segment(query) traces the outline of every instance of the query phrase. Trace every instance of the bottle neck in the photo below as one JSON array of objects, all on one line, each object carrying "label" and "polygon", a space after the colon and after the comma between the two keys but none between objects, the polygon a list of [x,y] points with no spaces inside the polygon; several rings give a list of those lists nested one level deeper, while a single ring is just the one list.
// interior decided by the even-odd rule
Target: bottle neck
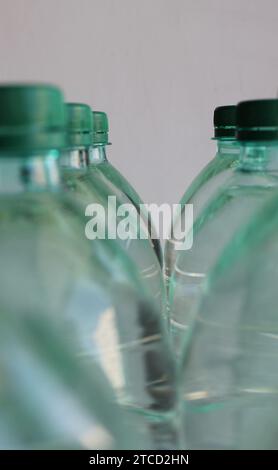
[{"label": "bottle neck", "polygon": [[234,139],[235,140],[229,139],[218,139],[217,142],[217,156],[222,157],[230,156],[239,154],[240,150],[240,148],[238,142]]},{"label": "bottle neck", "polygon": [[245,143],[241,145],[240,154],[240,169],[252,171],[278,171],[278,142],[257,142],[255,143]]},{"label": "bottle neck", "polygon": [[0,152],[0,193],[10,194],[15,193],[29,191],[39,192],[42,191],[51,191],[58,190],[60,185],[60,177],[58,161],[59,153],[57,150],[46,151],[41,153],[23,156],[15,153],[9,153]]},{"label": "bottle neck", "polygon": [[89,161],[89,156],[91,149],[90,147],[86,148],[85,146],[84,148],[80,148],[68,149],[65,151],[63,153],[60,160],[60,165],[63,169],[82,170],[86,169],[88,167]]},{"label": "bottle neck", "polygon": [[106,150],[106,145],[98,145],[91,148],[89,159],[89,164],[93,164],[101,163],[107,161]]}]

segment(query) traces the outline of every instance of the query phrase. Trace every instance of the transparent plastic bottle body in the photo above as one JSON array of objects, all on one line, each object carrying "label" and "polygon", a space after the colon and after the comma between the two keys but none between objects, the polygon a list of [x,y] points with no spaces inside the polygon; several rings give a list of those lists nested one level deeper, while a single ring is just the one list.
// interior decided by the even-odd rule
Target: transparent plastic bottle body
[{"label": "transparent plastic bottle body", "polygon": [[180,228],[184,231],[186,214],[184,206],[187,204],[193,204],[193,220],[195,221],[206,206],[208,202],[219,189],[231,176],[238,163],[239,155],[239,146],[235,139],[222,138],[217,140],[218,150],[216,155],[193,181],[185,193],[180,202],[181,208],[181,212],[175,215],[172,227],[172,234],[169,240],[165,241],[165,278],[167,287],[171,275],[174,270],[176,259],[179,254],[179,248],[183,241],[175,238],[175,234],[180,232]]},{"label": "transparent plastic bottle body", "polygon": [[[57,164],[57,155],[22,159],[0,159],[1,170],[10,178],[0,190],[0,214],[2,223],[0,233],[0,248],[3,268],[0,272],[2,309],[21,314],[23,307],[26,312],[35,312],[54,321],[57,317],[63,324],[63,336],[71,345],[80,362],[88,366],[93,365],[92,374],[96,363],[100,365],[114,391],[118,403],[133,416],[137,415],[138,428],[142,435],[149,436],[150,447],[175,447],[177,438],[176,405],[176,376],[160,313],[146,293],[135,270],[123,251],[113,240],[88,240],[85,236],[86,220],[79,201],[74,202],[68,194],[61,192]],[[12,295],[16,284],[18,295]]]},{"label": "transparent plastic bottle body", "polygon": [[138,194],[126,179],[108,160],[106,154],[106,147],[103,145],[98,145],[92,148],[90,162],[93,167],[103,175],[108,182],[109,182],[127,198],[131,204],[133,204],[137,211],[141,216],[142,222],[145,225],[148,232],[151,243],[161,266],[163,265],[163,257],[161,245],[155,229],[151,219],[151,217],[147,210],[143,205],[143,202]]},{"label": "transparent plastic bottle body", "polygon": [[[120,216],[121,205],[128,204],[130,210],[130,200],[118,189],[112,184],[102,172],[98,170],[99,165],[90,165],[88,168],[84,162],[88,161],[90,149],[84,149],[82,150],[73,150],[63,157],[63,176],[67,188],[78,195],[83,207],[84,214],[87,206],[91,204],[100,204],[103,208],[107,224],[105,229],[111,229],[112,225],[115,231],[111,235],[106,230],[106,235],[105,240],[100,241],[103,245],[107,245],[107,240],[110,236],[115,238],[121,247],[135,264],[145,287],[153,298],[164,320],[166,319],[165,302],[166,295],[162,272],[157,258],[151,245],[147,228],[139,217],[136,208],[130,214],[129,220],[133,239],[127,234],[126,239],[120,238],[117,230],[121,222],[126,216],[125,209]],[[74,160],[75,167],[71,164]],[[78,162],[83,162],[79,167]]]},{"label": "transparent plastic bottle body", "polygon": [[169,291],[170,314],[171,320],[171,332],[176,353],[179,355],[184,340],[190,332],[190,326],[195,317],[195,313],[203,283],[208,273],[235,232],[263,203],[270,193],[276,189],[278,182],[278,158],[277,145],[272,143],[259,146],[250,144],[243,147],[239,163],[231,178],[227,182],[225,186],[213,197],[194,223],[193,228],[193,246],[191,250],[180,252],[176,261],[175,268],[170,280]]},{"label": "transparent plastic bottle body", "polygon": [[235,237],[225,250],[207,280],[187,345],[184,352],[183,371],[184,420],[186,444],[189,448],[228,449],[277,449],[277,438],[278,384],[277,371],[278,349],[277,338],[278,318],[277,311],[278,293],[277,289],[278,269],[278,195],[277,190],[274,195],[245,227],[237,232]]},{"label": "transparent plastic bottle body", "polygon": [[1,306],[0,325],[1,374],[0,407],[1,418],[0,423],[0,449],[33,449],[130,449],[138,445],[144,448],[148,443],[141,440],[136,431],[130,432],[129,421],[120,410],[107,380],[99,368],[91,364],[90,368],[80,365],[80,361],[75,357],[71,346],[63,337],[64,328],[58,317],[54,321],[37,311],[9,311]]}]

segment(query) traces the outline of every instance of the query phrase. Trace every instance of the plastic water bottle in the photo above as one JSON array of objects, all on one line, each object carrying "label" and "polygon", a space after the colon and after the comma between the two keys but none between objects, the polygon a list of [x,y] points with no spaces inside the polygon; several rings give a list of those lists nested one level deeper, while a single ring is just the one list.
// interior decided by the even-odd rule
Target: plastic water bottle
[{"label": "plastic water bottle", "polygon": [[107,158],[107,146],[110,145],[109,138],[109,124],[107,114],[100,111],[93,111],[93,149],[91,154],[90,163],[94,165],[98,164],[97,168],[112,185],[116,187],[134,206],[143,219],[142,221],[147,227],[154,250],[162,267],[163,257],[160,242],[157,236],[155,228],[152,222],[150,214],[143,206],[143,202],[138,194],[135,190],[122,174],[115,168]]},{"label": "plastic water bottle", "polygon": [[238,163],[239,153],[239,146],[235,136],[236,106],[218,106],[214,112],[214,139],[217,144],[217,151],[215,156],[205,167],[193,181],[185,193],[180,202],[181,207],[179,212],[175,214],[171,230],[172,233],[169,239],[165,243],[165,277],[167,285],[175,266],[175,262],[185,238],[186,234],[181,238],[175,236],[180,230],[184,230],[185,224],[186,212],[185,208],[187,204],[193,204],[193,220],[196,220],[211,198],[228,179]]},{"label": "plastic water bottle", "polygon": [[[145,284],[156,301],[163,317],[168,321],[166,314],[166,296],[162,273],[160,268],[160,264],[162,259],[160,243],[156,237],[155,232],[150,216],[143,206],[143,202],[135,191],[125,179],[111,164],[107,159],[106,154],[106,147],[108,143],[108,122],[107,115],[102,112],[93,112],[93,129],[92,150],[90,153],[89,165],[90,177],[94,186],[96,185],[96,181],[101,181],[107,186],[106,199],[106,210],[109,206],[107,203],[108,197],[114,196],[116,200],[117,213],[121,212],[121,208],[127,203],[133,211],[134,228],[132,238],[128,237],[124,240],[117,237],[119,242],[124,249],[135,263]],[[117,224],[121,223],[122,217],[117,215]],[[153,256],[155,251],[157,256]]]},{"label": "plastic water bottle", "polygon": [[[139,423],[138,427],[143,435],[150,434],[150,441],[155,448],[176,448],[179,435],[179,424],[177,420],[177,402],[176,375],[162,315],[155,298],[150,296],[145,280],[128,257],[129,250],[124,250],[119,241],[105,238],[86,239],[84,230],[88,220],[83,216],[82,231],[77,230],[79,244],[72,250],[80,255],[81,248],[89,250],[85,258],[91,260],[90,272],[78,272],[77,268],[70,269],[71,275],[78,276],[79,284],[69,289],[67,300],[67,318],[70,323],[68,331],[79,336],[78,349],[79,356],[85,360],[100,364],[107,376],[115,392],[119,404],[130,413],[136,415]],[[86,105],[72,104],[67,106],[68,130],[70,146],[62,158],[64,182],[78,205],[80,213],[85,214],[88,204],[97,203],[107,211],[107,196],[110,194],[98,173],[88,169],[86,163],[91,149],[86,140],[90,131],[91,113]],[[157,259],[148,240],[139,240],[139,248],[149,247],[157,267],[157,273],[161,273]],[[107,224],[103,221],[105,231]]]},{"label": "plastic water bottle", "polygon": [[[195,449],[277,449],[278,427],[277,423],[278,387],[277,367],[278,353],[277,333],[278,321],[277,309],[278,297],[277,283],[278,279],[278,191],[273,195],[248,223],[239,230],[223,252],[215,267],[208,277],[188,343],[184,352],[183,373],[184,421],[185,428],[186,446]],[[270,126],[264,135],[263,147],[273,148],[273,138],[278,144],[278,127]],[[248,139],[252,139],[252,129],[248,129]]]},{"label": "plastic water bottle", "polygon": [[0,358],[1,376],[0,399],[0,448],[5,449],[94,448],[111,448],[132,447],[135,442],[123,419],[123,415],[117,407],[110,383],[95,364],[80,360],[77,353],[81,348],[76,345],[81,340],[73,318],[83,309],[89,317],[94,317],[93,295],[88,295],[94,286],[90,279],[90,253],[82,239],[81,218],[60,187],[57,161],[60,151],[65,145],[65,131],[64,106],[61,93],[57,88],[44,85],[0,86],[0,226],[1,285],[0,312]]},{"label": "plastic water bottle", "polygon": [[193,246],[191,250],[180,252],[176,261],[175,270],[170,281],[170,305],[171,327],[177,354],[179,354],[184,340],[189,337],[190,326],[195,317],[195,313],[204,281],[208,273],[235,232],[259,207],[269,195],[277,188],[278,162],[278,146],[270,128],[277,126],[278,118],[278,100],[257,100],[239,103],[237,107],[237,138],[241,145],[240,157],[239,162],[230,178],[224,186],[210,201],[194,223],[193,230]]},{"label": "plastic water bottle", "polygon": [[[119,189],[99,170],[100,165],[92,163],[92,154],[94,150],[92,146],[92,113],[87,105],[72,103],[67,105],[68,127],[70,146],[62,159],[64,179],[67,187],[72,191],[82,204],[82,212],[92,216],[92,225],[97,203],[97,210],[100,206],[103,212],[97,220],[98,225],[102,223],[100,219],[105,219],[106,223],[103,229],[105,233],[104,240],[97,240],[98,245],[106,250],[107,246],[115,247],[121,247],[137,267],[141,281],[154,300],[164,320],[166,316],[165,305],[165,290],[161,268],[152,246],[147,228],[138,215],[137,211],[126,195]],[[127,224],[132,233],[125,234],[121,237],[118,230],[125,218],[125,210],[127,203],[129,210],[129,220]],[[111,267],[111,258],[107,257],[107,262]],[[91,223],[88,218],[88,229]],[[119,253],[119,249],[117,248],[115,253]],[[113,225],[113,234],[110,233]],[[80,130],[83,125],[83,131]]]},{"label": "plastic water bottle", "polygon": [[[149,440],[143,440],[136,430],[136,422],[131,421],[116,404],[116,400],[109,383],[100,369],[96,366],[85,367],[73,353],[71,345],[63,337],[63,325],[35,311],[12,312],[1,308],[0,325],[0,340],[2,385],[0,392],[0,410],[1,414],[0,431],[0,449],[6,449],[125,449],[144,448],[149,446]],[[134,431],[130,433],[130,426],[134,426]]]}]

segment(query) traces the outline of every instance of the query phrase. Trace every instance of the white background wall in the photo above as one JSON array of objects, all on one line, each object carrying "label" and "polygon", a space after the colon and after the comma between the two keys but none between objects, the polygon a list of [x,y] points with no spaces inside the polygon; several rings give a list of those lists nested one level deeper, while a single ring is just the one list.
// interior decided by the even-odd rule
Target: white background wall
[{"label": "white background wall", "polygon": [[0,0],[0,80],[41,80],[56,83],[63,87],[68,100],[86,102],[97,109],[107,110],[111,123],[111,160],[131,180],[146,202],[177,202],[187,185],[213,154],[214,146],[209,140],[212,132],[212,110],[217,105],[233,103],[242,99],[275,96],[278,86],[278,0],[28,0]]}]

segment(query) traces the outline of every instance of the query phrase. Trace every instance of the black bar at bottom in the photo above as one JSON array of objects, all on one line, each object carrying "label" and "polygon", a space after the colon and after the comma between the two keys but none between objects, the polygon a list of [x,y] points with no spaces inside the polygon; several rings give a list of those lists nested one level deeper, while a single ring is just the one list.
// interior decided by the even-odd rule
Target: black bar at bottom
[{"label": "black bar at bottom", "polygon": [[256,465],[275,464],[278,460],[278,451],[185,451],[134,451],[47,451],[8,451],[2,450],[0,453],[0,470],[11,467],[18,468],[22,467],[39,469],[42,468],[50,468],[54,466],[60,466],[63,468],[88,468],[101,467],[107,465],[114,469],[119,469],[135,467],[138,465],[170,465],[191,466],[210,465],[215,468],[225,465],[232,465],[256,463]]}]

